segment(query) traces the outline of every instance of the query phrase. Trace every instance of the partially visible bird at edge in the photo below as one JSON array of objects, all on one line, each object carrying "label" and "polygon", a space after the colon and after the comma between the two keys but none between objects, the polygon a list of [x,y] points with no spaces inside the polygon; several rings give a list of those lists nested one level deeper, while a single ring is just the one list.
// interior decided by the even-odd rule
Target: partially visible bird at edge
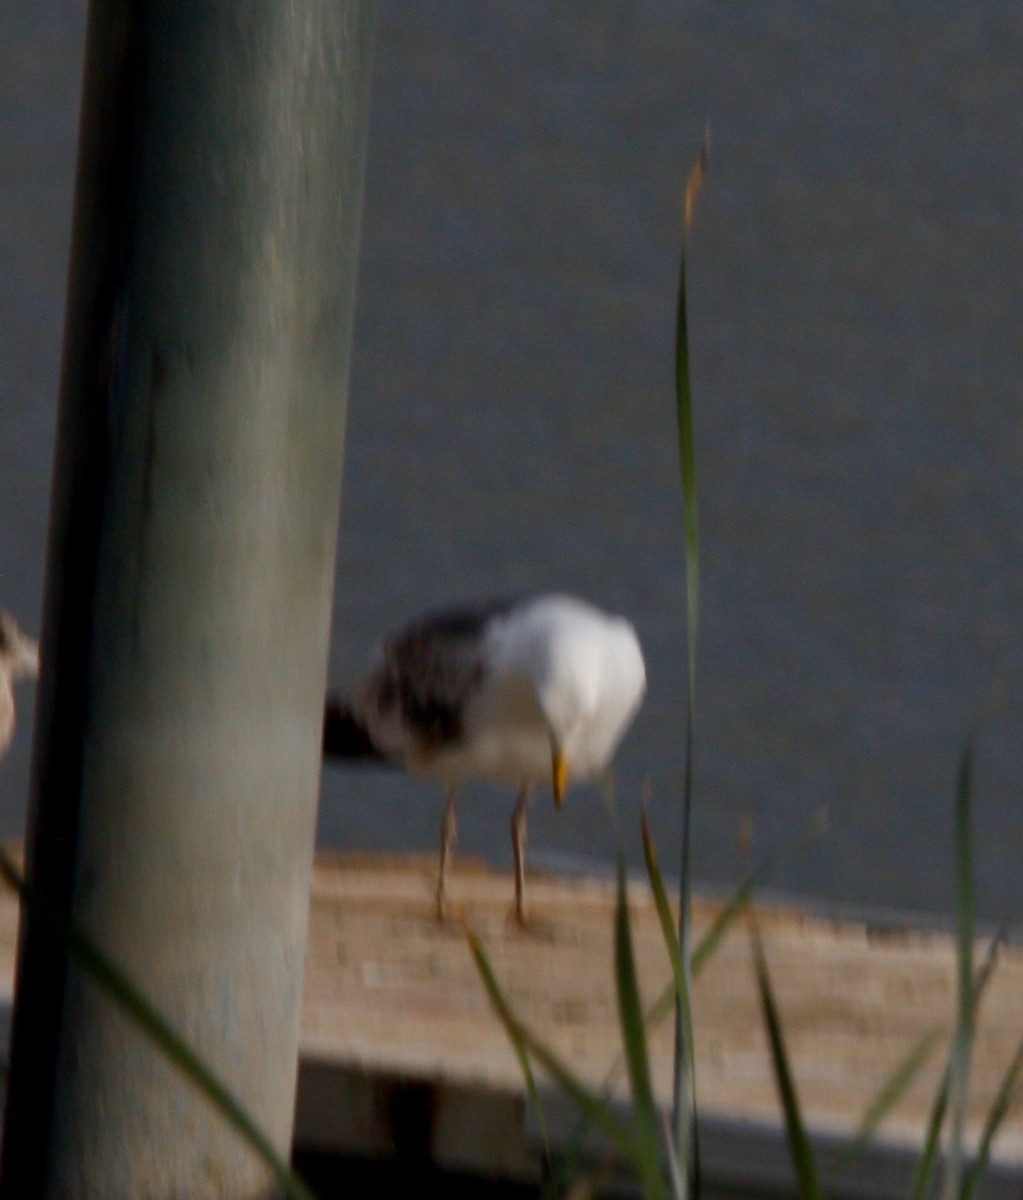
[{"label": "partially visible bird at edge", "polygon": [[0,609],[0,759],[6,753],[14,733],[16,713],[13,686],[19,680],[36,677],[39,667],[38,645],[22,631],[14,618],[7,612]]},{"label": "partially visible bird at edge", "polygon": [[457,836],[456,805],[462,785],[474,779],[507,783],[519,789],[511,824],[515,871],[514,920],[525,926],[525,855],[529,795],[540,782],[550,778],[556,806],[561,807],[569,783],[595,779],[605,771],[642,701],[646,683],[645,667],[636,631],[625,618],[608,615],[580,599],[556,594],[433,613],[419,618],[384,641],[367,676],[349,697],[330,696],[326,704],[323,743],[327,760],[375,760],[440,780],[446,789],[436,900],[438,918],[448,917],[446,881]]}]

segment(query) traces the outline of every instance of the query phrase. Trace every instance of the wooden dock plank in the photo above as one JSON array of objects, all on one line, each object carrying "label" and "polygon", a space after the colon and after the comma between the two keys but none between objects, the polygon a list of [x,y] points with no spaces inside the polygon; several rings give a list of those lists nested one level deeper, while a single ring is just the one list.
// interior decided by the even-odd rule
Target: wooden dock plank
[{"label": "wooden dock plank", "polygon": [[[536,1128],[531,1129],[518,1062],[485,994],[459,923],[439,925],[433,915],[436,859],[345,856],[319,855],[314,874],[303,1022],[297,1139],[306,1145],[371,1155],[413,1150],[439,1163],[517,1178],[537,1177]],[[790,907],[760,906],[757,913],[801,1099],[817,1135],[846,1138],[893,1069],[927,1031],[949,1031],[955,1006],[954,941],[945,933],[873,928],[864,922],[824,920]],[[527,891],[537,928],[525,934],[508,921],[512,895],[510,877],[462,861],[451,876],[452,907],[479,936],[514,1011],[589,1083],[602,1084],[620,1049],[612,964],[613,885],[610,881],[535,877]],[[696,984],[695,1004],[700,1116],[724,1161],[740,1165],[747,1184],[784,1181],[786,1171],[772,1071],[754,986],[748,937],[740,924],[723,941]],[[983,1003],[971,1079],[971,1127],[975,1137],[1023,1032],[1023,950],[1004,947]],[[919,1142],[944,1062],[944,1040],[884,1128],[877,1153],[907,1157]],[[668,984],[669,970],[652,901],[645,886],[629,885],[635,946],[643,995],[650,1001]],[[1016,1106],[996,1142],[997,1175],[1017,1187],[1023,1178],[1023,1112]],[[0,996],[10,1010],[18,910],[9,892],[0,895]],[[671,1088],[671,1021],[651,1036],[657,1093],[666,1104]],[[715,902],[698,898],[693,912],[698,936],[718,912]]]},{"label": "wooden dock plank", "polygon": [[[492,1013],[458,925],[440,927],[432,917],[433,862],[341,859],[322,863],[314,888],[303,1045],[307,1056],[432,1079],[521,1091],[521,1069]],[[872,929],[864,923],[825,921],[794,909],[759,907],[759,921],[801,1097],[815,1128],[845,1136],[853,1129],[896,1065],[928,1030],[949,1030],[955,1007],[954,944],[946,933]],[[452,879],[454,903],[481,939],[515,1012],[594,1086],[602,1083],[620,1045],[612,966],[613,885],[607,881],[536,878],[530,882],[529,899],[540,925],[536,935],[524,935],[507,921],[511,885],[505,876],[461,868]],[[700,1109],[703,1113],[754,1122],[776,1123],[778,1106],[744,925],[727,936],[696,983],[695,1014]],[[1023,955],[1018,948],[1004,948],[981,1010],[971,1085],[971,1119],[978,1131],[1023,1031]],[[654,907],[645,886],[632,886],[630,900],[641,985],[649,1001],[669,982],[669,970]],[[941,1045],[884,1128],[887,1141],[918,1145],[944,1062]],[[671,1091],[671,1030],[666,1026],[651,1039],[657,1091],[666,1103]],[[1017,1110],[1007,1122],[997,1144],[1001,1160],[1023,1163],[1023,1120]],[[694,918],[697,937],[718,910],[710,901],[696,900]]]}]

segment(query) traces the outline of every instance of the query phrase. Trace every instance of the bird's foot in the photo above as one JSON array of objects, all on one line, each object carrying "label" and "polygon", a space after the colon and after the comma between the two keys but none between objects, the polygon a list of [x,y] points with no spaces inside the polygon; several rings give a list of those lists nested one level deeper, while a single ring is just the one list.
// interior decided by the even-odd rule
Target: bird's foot
[{"label": "bird's foot", "polygon": [[509,910],[506,922],[509,931],[514,935],[523,935],[536,939],[553,940],[554,930],[551,923],[538,918],[526,911],[523,905],[516,903]]},{"label": "bird's foot", "polygon": [[443,928],[449,928],[461,925],[461,919],[452,909],[445,895],[438,894],[435,903],[435,916],[437,924]]}]

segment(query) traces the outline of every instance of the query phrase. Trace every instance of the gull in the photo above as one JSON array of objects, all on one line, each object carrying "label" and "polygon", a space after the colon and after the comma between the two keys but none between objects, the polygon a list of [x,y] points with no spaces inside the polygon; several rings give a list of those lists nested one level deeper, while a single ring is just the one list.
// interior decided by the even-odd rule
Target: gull
[{"label": "gull", "polygon": [[447,917],[446,878],[457,836],[456,805],[462,785],[471,780],[488,780],[515,785],[519,794],[511,822],[515,870],[515,921],[525,926],[525,851],[529,797],[539,781],[550,779],[556,806],[561,807],[569,783],[590,780],[604,773],[642,701],[646,683],[645,665],[635,630],[625,618],[609,615],[583,601],[566,595],[546,594],[529,598],[432,613],[415,620],[384,641],[367,676],[349,699],[328,697],[324,727],[324,756],[337,760],[377,759],[441,781],[446,791],[436,898],[438,918]]},{"label": "gull", "polygon": [[12,738],[15,725],[15,708],[13,684],[21,679],[35,677],[38,673],[39,661],[37,644],[24,634],[13,617],[7,612],[0,609],[0,759],[4,756]]}]

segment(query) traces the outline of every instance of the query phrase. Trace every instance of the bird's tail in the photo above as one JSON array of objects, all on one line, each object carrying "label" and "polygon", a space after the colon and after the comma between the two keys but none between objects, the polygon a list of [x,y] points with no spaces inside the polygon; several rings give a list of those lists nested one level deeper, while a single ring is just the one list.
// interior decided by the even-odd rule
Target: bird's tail
[{"label": "bird's tail", "polygon": [[323,754],[325,758],[345,761],[386,762],[387,758],[374,743],[364,723],[360,721],[348,702],[336,696],[329,696],[325,705],[323,733]]}]

